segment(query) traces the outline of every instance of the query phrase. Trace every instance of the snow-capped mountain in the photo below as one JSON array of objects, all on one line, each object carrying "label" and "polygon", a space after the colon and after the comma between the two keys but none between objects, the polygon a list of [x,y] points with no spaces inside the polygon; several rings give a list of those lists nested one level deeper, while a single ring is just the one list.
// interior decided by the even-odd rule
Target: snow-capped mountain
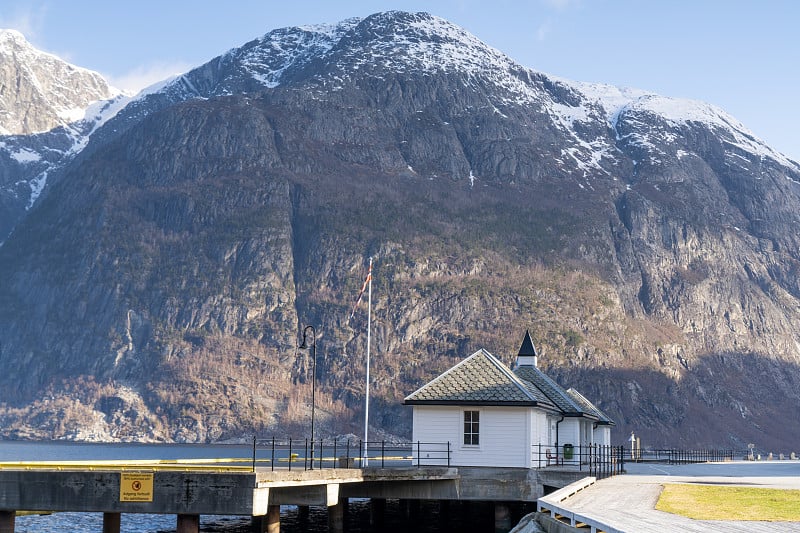
[{"label": "snow-capped mountain", "polygon": [[52,55],[39,51],[27,42],[22,34],[13,30],[0,30],[0,85],[3,89],[0,93],[0,135],[26,135],[46,132],[60,126],[67,127],[77,122],[87,119],[87,110],[92,103],[102,100],[109,100],[119,95],[119,91],[109,86],[103,77],[97,73],[72,65]]},{"label": "snow-capped mountain", "polygon": [[[424,13],[386,12],[363,19],[349,19],[335,25],[321,25],[278,29],[229,52],[166,84],[164,88],[133,103],[124,115],[133,116],[132,124],[153,111],[188,99],[240,94],[255,94],[266,89],[301,87],[324,94],[340,90],[348,79],[363,84],[372,77],[402,74],[418,76],[444,74],[456,76],[465,87],[475,84],[494,86],[486,103],[500,113],[507,106],[535,107],[548,114],[553,125],[568,134],[574,142],[563,150],[563,163],[590,172],[612,173],[620,142],[646,147],[655,145],[648,139],[662,131],[636,131],[623,140],[616,130],[619,121],[639,121],[644,114],[676,130],[696,124],[710,127],[726,137],[730,146],[760,159],[767,158],[796,172],[800,169],[797,164],[769,147],[737,120],[711,104],[659,95],[640,90],[572,81],[542,73],[518,64],[501,52],[487,45],[463,29],[443,19]],[[598,125],[608,126],[615,134],[610,136],[597,129]]]},{"label": "snow-capped mountain", "polygon": [[[39,129],[64,126],[72,145],[67,152],[73,154],[85,147],[89,134],[127,105],[105,136],[114,137],[153,112],[183,101],[239,94],[254,94],[273,88],[304,87],[323,92],[338,91],[345,80],[406,73],[416,75],[452,73],[467,87],[474,83],[494,85],[491,97],[486,103],[500,113],[505,106],[533,106],[548,114],[553,125],[568,134],[574,142],[562,150],[560,162],[588,174],[595,172],[613,174],[620,143],[647,148],[655,146],[649,137],[662,135],[663,131],[635,131],[622,138],[617,130],[618,122],[635,121],[643,114],[670,125],[672,129],[699,124],[709,126],[727,137],[730,146],[760,160],[766,158],[797,172],[800,167],[762,142],[740,122],[717,107],[701,102],[667,97],[640,90],[566,80],[523,67],[458,26],[426,13],[386,12],[363,19],[353,18],[337,24],[277,29],[165,83],[159,90],[149,89],[131,101],[106,84],[98,74],[78,68],[32,48],[19,33],[6,30],[0,34],[0,52],[14,58],[15,71],[27,72],[31,87],[51,89],[36,94],[37,110]],[[10,138],[2,145],[16,164],[31,166],[44,155],[18,138]],[[17,197],[29,182],[32,193],[25,206],[30,207],[38,196],[52,167],[14,182]],[[24,109],[7,105],[0,112],[9,118],[0,122],[0,128],[19,129]],[[32,71],[55,73],[54,80],[43,83]],[[608,126],[615,135],[597,129],[598,125]],[[82,90],[62,82],[73,79]],[[61,140],[56,151],[61,151],[65,140]],[[655,153],[645,157],[658,161]]]},{"label": "snow-capped mountain", "polygon": [[[74,424],[90,420],[100,433],[166,439],[209,439],[303,423],[302,396],[308,362],[293,351],[300,324],[315,324],[322,333],[319,380],[331,432],[355,418],[361,379],[351,357],[362,349],[358,325],[345,319],[363,278],[364,257],[376,258],[376,363],[381,426],[401,433],[405,420],[397,400],[459,357],[485,347],[509,361],[525,328],[534,333],[549,371],[577,384],[617,421],[622,433],[634,428],[650,442],[667,445],[729,445],[769,438],[773,444],[800,440],[800,428],[784,429],[776,412],[795,412],[800,404],[800,235],[800,171],[797,164],[771,149],[728,114],[712,105],[598,84],[574,82],[523,67],[462,29],[427,13],[390,12],[330,25],[275,30],[139,96],[92,133],[87,144],[49,179],[44,193],[0,250],[0,360],[10,371],[0,377],[0,402],[22,408],[2,411],[0,427],[31,429],[38,412],[73,413]],[[49,151],[18,151],[10,176]],[[62,127],[56,159],[81,147]],[[39,136],[3,137],[32,147]],[[46,387],[57,401],[42,404],[37,389]],[[75,435],[58,424],[46,436]]]},{"label": "snow-capped mountain", "polygon": [[0,30],[0,243],[35,202],[46,185],[48,177],[84,148],[92,132],[126,104],[129,98],[110,86],[99,74],[70,64],[54,56],[35,49],[19,32],[12,30]]}]

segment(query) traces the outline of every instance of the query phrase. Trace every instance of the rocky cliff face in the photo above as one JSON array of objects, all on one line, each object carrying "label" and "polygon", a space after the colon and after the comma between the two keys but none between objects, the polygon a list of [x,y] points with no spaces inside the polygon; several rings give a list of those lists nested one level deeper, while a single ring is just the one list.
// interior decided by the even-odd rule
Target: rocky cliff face
[{"label": "rocky cliff face", "polygon": [[6,238],[43,191],[48,179],[83,148],[93,130],[127,102],[128,98],[109,86],[99,74],[67,63],[56,57],[33,48],[20,33],[12,30],[0,30],[0,244]]},{"label": "rocky cliff face", "polygon": [[111,88],[99,74],[73,66],[54,56],[38,51],[29,44],[20,33],[12,30],[0,30],[0,111],[1,132],[5,135],[25,135],[46,132],[60,126],[66,126],[84,117],[86,108],[95,101],[109,99],[118,92]]},{"label": "rocky cliff face", "polygon": [[347,320],[369,256],[375,259],[373,294],[373,422],[376,428],[407,435],[410,415],[399,403],[405,395],[470,353],[483,347],[511,363],[525,329],[532,330],[548,371],[594,400],[618,422],[618,436],[634,430],[652,445],[792,447],[800,432],[782,420],[800,404],[797,270],[798,166],[762,144],[734,119],[712,106],[608,87],[567,82],[525,69],[448,22],[428,15],[393,12],[325,27],[279,30],[192,71],[157,93],[135,101],[99,130],[0,249],[0,362],[11,371],[0,376],[4,405],[0,415],[6,435],[204,441],[252,433],[301,433],[308,425],[311,360],[295,343],[303,324],[317,329],[318,419],[324,435],[353,431],[362,423],[365,322],[363,309]]}]

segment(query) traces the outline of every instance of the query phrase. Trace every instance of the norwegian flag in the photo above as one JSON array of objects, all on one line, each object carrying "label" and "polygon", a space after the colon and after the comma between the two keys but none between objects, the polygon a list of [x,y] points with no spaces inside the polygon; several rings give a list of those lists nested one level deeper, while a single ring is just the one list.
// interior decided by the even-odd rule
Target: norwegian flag
[{"label": "norwegian flag", "polygon": [[365,280],[359,293],[348,321],[352,319],[364,294],[372,279],[372,261],[370,260],[369,268],[368,273]]}]

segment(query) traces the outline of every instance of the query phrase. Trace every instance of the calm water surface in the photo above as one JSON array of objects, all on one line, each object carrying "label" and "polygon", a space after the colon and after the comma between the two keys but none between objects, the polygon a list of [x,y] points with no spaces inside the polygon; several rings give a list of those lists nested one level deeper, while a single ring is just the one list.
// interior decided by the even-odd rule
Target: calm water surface
[{"label": "calm water surface", "polygon": [[[104,444],[95,444],[60,442],[32,442],[0,441],[0,462],[19,461],[111,460],[252,457],[251,444],[227,445]],[[354,533],[398,533],[403,532],[426,533],[442,533],[456,531],[467,533],[494,532],[493,510],[491,506],[478,504],[464,505],[452,502],[445,508],[440,508],[438,502],[421,502],[418,510],[409,510],[396,501],[388,500],[383,523],[370,525],[370,504],[368,500],[352,500],[345,518],[345,530]],[[17,516],[16,533],[93,533],[102,530],[102,513],[58,513],[44,516]],[[281,529],[283,533],[327,533],[327,509],[313,506],[308,515],[302,517],[295,506],[281,506]],[[176,517],[172,515],[127,514],[121,514],[121,533],[175,533]],[[205,516],[201,517],[201,532],[250,533],[250,517]]]}]

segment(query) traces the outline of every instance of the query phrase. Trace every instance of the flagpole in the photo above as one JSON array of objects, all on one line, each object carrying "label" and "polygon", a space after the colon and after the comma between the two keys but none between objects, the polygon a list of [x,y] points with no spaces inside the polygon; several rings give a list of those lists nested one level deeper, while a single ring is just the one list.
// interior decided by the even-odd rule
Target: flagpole
[{"label": "flagpole", "polygon": [[364,466],[368,466],[368,430],[370,383],[370,355],[371,333],[371,296],[372,274],[372,258],[370,257],[368,276],[368,309],[367,340],[366,363],[366,386],[365,409],[364,447]]}]

